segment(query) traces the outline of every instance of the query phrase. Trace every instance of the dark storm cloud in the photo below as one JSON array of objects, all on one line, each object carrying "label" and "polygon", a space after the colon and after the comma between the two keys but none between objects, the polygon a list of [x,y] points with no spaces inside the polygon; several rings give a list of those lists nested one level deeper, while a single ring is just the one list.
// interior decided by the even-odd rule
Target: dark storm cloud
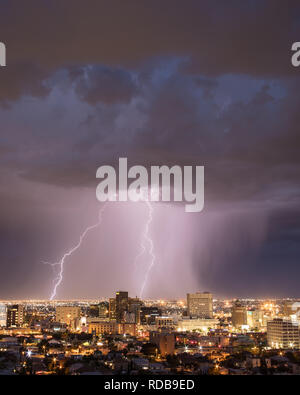
[{"label": "dark storm cloud", "polygon": [[49,93],[50,89],[46,84],[46,80],[49,76],[45,69],[37,65],[30,62],[25,62],[20,61],[16,62],[11,62],[10,67],[2,68],[0,70],[0,82],[1,86],[0,93],[0,104],[6,105],[17,99],[22,95],[30,95],[40,97],[44,97]]},{"label": "dark storm cloud", "polygon": [[[156,87],[154,83],[140,88],[139,99],[136,103],[123,107],[116,106],[108,110],[96,108],[92,125],[86,128],[87,132],[73,147],[72,156],[65,172],[63,163],[48,167],[48,171],[57,172],[57,179],[65,173],[64,183],[68,183],[68,166],[70,173],[70,183],[83,183],[83,171],[92,175],[96,166],[108,160],[115,164],[115,158],[127,153],[130,158],[145,164],[161,163],[176,164],[202,163],[206,165],[210,182],[207,193],[226,199],[245,198],[267,188],[274,183],[287,182],[296,182],[299,177],[298,133],[299,115],[298,110],[300,103],[296,87],[298,83],[294,80],[294,88],[290,87],[283,97],[276,97],[271,88],[263,81],[257,84],[256,92],[244,101],[231,98],[231,103],[224,108],[216,100],[218,81],[208,92],[206,84],[199,85],[193,78],[176,73],[169,77],[159,81]],[[127,131],[116,126],[115,121],[118,117],[125,123],[132,118],[139,126]],[[47,181],[47,175],[43,173],[43,168],[35,167],[35,171],[40,172],[42,180]],[[62,161],[67,162],[69,157],[63,156]],[[51,182],[55,181],[55,173]]]},{"label": "dark storm cloud", "polygon": [[82,100],[94,105],[100,102],[108,104],[112,104],[116,102],[127,102],[137,93],[133,78],[129,73],[121,69],[113,69],[101,66],[92,66],[85,68],[79,68],[70,70],[70,75],[76,87],[76,92]]},{"label": "dark storm cloud", "polygon": [[[8,65],[31,64],[24,73],[20,70],[14,81],[21,95],[27,88],[31,81],[33,85],[40,84],[39,80],[45,73],[74,64],[100,64],[137,67],[142,62],[152,57],[167,56],[187,56],[185,68],[196,73],[212,74],[241,73],[259,76],[273,76],[295,74],[295,70],[290,66],[291,45],[297,38],[299,27],[300,6],[297,0],[282,1],[278,0],[252,1],[242,2],[238,0],[223,1],[219,0],[200,2],[196,0],[189,0],[183,4],[181,0],[153,1],[139,0],[128,3],[121,0],[103,1],[90,0],[88,6],[82,7],[82,1],[51,1],[29,0],[25,2],[11,0],[1,2],[0,27],[1,40],[7,44],[8,52]],[[36,73],[36,66],[44,70]],[[33,91],[37,93],[36,86]]]},{"label": "dark storm cloud", "polygon": [[[171,164],[205,164],[208,180],[206,195],[211,199],[245,199],[269,188],[274,184],[297,182],[299,175],[298,134],[299,110],[298,80],[249,80],[254,87],[247,97],[240,99],[238,92],[231,94],[223,90],[221,78],[196,77],[182,74],[167,64],[154,68],[146,78],[143,71],[137,73],[133,91],[128,72],[108,71],[117,81],[110,81],[115,102],[102,104],[99,100],[107,100],[106,93],[100,91],[98,82],[103,69],[96,67],[96,76],[88,74],[88,81],[95,81],[86,85],[80,80],[84,78],[82,69],[73,70],[72,79],[67,88],[74,99],[62,119],[68,120],[76,112],[78,118],[63,124],[59,117],[46,127],[43,122],[45,116],[51,116],[51,112],[38,118],[30,116],[32,127],[23,132],[25,145],[28,140],[27,134],[37,150],[30,155],[22,152],[3,157],[3,164],[18,165],[18,161],[23,164],[22,175],[27,178],[56,185],[95,185],[95,168],[104,163],[116,164],[118,156],[129,156],[131,161],[147,165],[163,163]],[[87,92],[86,96],[90,95],[88,88],[91,84],[94,97],[98,97],[99,105],[86,98],[87,108],[76,99],[79,90]],[[64,94],[54,94],[53,100],[64,102]],[[118,83],[120,75],[128,77],[124,86]],[[26,111],[40,112],[33,102]],[[160,71],[167,69],[171,70],[165,75],[160,75]],[[132,101],[121,102],[128,94]],[[19,133],[10,131],[12,140]],[[32,133],[40,128],[44,129],[42,133]],[[55,135],[60,141],[52,140]],[[8,119],[15,116],[12,112]],[[83,93],[78,96],[83,100]],[[59,82],[54,87],[60,86]]]}]

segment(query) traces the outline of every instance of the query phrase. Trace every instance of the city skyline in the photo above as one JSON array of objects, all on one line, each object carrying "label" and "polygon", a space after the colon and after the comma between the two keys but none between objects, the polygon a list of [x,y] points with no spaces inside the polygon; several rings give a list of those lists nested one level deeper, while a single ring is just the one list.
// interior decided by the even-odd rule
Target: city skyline
[{"label": "city skyline", "polygon": [[234,300],[218,300],[209,292],[187,293],[185,300],[144,300],[134,297],[124,290],[116,290],[108,300],[72,301],[19,301],[4,303],[0,301],[0,348],[1,358],[0,375],[97,375],[105,376],[132,375],[136,376],[145,375],[192,375],[194,383],[196,376],[212,375],[295,375],[300,373],[300,299],[256,300],[252,299]]}]

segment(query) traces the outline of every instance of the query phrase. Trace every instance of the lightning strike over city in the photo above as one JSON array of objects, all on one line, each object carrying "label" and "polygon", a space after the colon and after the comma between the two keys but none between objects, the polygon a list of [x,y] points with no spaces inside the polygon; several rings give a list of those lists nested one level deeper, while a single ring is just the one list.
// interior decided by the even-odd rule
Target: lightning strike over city
[{"label": "lightning strike over city", "polygon": [[145,203],[148,209],[148,218],[146,222],[145,229],[143,233],[141,243],[142,247],[142,251],[148,251],[148,255],[150,259],[150,262],[145,272],[144,280],[143,280],[140,292],[140,298],[142,298],[144,293],[145,288],[147,284],[150,272],[155,263],[156,259],[156,257],[154,253],[154,243],[152,237],[151,239],[150,230],[150,226],[152,222],[153,218],[153,212],[154,210],[152,204],[147,200],[146,199]]},{"label": "lightning strike over city", "polygon": [[[152,203],[148,199],[148,193],[147,189],[144,189],[140,201],[144,203],[147,209],[148,214],[147,215],[143,232],[140,239],[140,250],[134,260],[135,269],[137,269],[139,260],[147,253],[145,260],[142,265],[149,259],[150,261],[144,272],[140,293],[140,297],[142,297],[145,288],[149,279],[149,275],[153,266],[155,265],[156,257],[154,253],[154,243],[150,233],[150,228],[153,218],[153,214],[154,208]],[[86,228],[79,238],[79,242],[64,254],[60,261],[51,263],[52,262],[44,262],[42,263],[53,267],[53,269],[58,266],[59,270],[54,280],[54,286],[50,298],[51,301],[56,297],[58,288],[63,281],[64,273],[64,268],[67,258],[71,257],[82,245],[83,242],[89,232],[101,226],[103,214],[109,202],[108,201],[104,203],[99,212],[99,218],[97,223]],[[150,191],[153,197],[153,190]]]},{"label": "lightning strike over city", "polygon": [[51,294],[50,299],[50,300],[54,300],[54,297],[55,299],[57,293],[57,289],[63,281],[64,267],[67,258],[69,257],[78,250],[81,246],[85,238],[89,232],[97,228],[101,225],[102,221],[102,217],[108,203],[104,203],[104,204],[99,211],[98,220],[98,222],[86,228],[82,234],[80,235],[79,242],[73,247],[63,255],[63,256],[59,262],[52,263],[44,262],[45,264],[49,264],[52,266],[59,266],[59,271],[57,276],[55,280],[54,281],[54,287]]}]

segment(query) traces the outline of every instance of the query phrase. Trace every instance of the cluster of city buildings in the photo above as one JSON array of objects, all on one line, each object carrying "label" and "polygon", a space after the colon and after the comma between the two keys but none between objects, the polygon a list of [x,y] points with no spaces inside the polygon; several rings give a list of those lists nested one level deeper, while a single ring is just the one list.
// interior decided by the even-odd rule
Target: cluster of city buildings
[{"label": "cluster of city buildings", "polygon": [[124,291],[117,291],[115,296],[106,300],[88,301],[77,301],[37,302],[0,303],[0,373],[29,374],[82,374],[86,372],[112,374],[126,373],[135,374],[145,373],[160,374],[181,373],[204,374],[231,374],[300,373],[300,303],[296,300],[280,300],[266,301],[249,299],[239,300],[215,300],[210,292],[188,293],[186,300],[143,300],[131,297]]}]

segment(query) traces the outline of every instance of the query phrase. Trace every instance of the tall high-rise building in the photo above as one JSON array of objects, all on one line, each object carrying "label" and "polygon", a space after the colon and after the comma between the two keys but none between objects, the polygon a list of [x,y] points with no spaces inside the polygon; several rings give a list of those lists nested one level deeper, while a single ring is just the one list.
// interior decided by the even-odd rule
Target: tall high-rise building
[{"label": "tall high-rise building", "polygon": [[242,304],[237,301],[233,305],[231,313],[232,315],[232,323],[233,327],[238,328],[242,326],[247,325],[247,312],[246,308],[241,305]]},{"label": "tall high-rise building", "polygon": [[100,302],[99,305],[99,317],[102,318],[108,318],[109,312],[109,306],[107,302]]},{"label": "tall high-rise building", "polygon": [[135,323],[139,324],[140,322],[140,314],[143,303],[139,298],[129,298],[128,303],[128,311],[129,313],[133,313],[135,316]]},{"label": "tall high-rise building", "polygon": [[23,305],[17,304],[16,305],[12,305],[8,306],[7,311],[7,327],[21,327],[23,323],[24,319],[24,309]]},{"label": "tall high-rise building", "polygon": [[128,311],[128,292],[122,291],[118,291],[116,294],[116,319],[119,323],[123,322],[124,316],[124,312],[127,311]]},{"label": "tall high-rise building", "polygon": [[267,339],[269,347],[279,349],[279,348],[286,349],[300,349],[300,338],[299,323],[295,321],[289,319],[275,318],[267,322]]},{"label": "tall high-rise building", "polygon": [[79,319],[81,314],[80,307],[76,306],[57,306],[56,309],[56,321],[62,323],[64,323],[68,325],[73,325],[74,321],[77,319]]},{"label": "tall high-rise building", "polygon": [[93,304],[89,305],[87,312],[89,318],[100,318],[104,319],[108,318],[109,314],[108,315],[109,311],[108,302],[101,302],[97,304]]},{"label": "tall high-rise building", "polygon": [[188,316],[192,317],[203,318],[213,318],[213,303],[212,294],[208,292],[197,292],[193,294],[187,294],[187,312]]},{"label": "tall high-rise building", "polygon": [[246,311],[247,323],[247,325],[251,328],[255,328],[260,329],[264,324],[264,315],[262,310],[254,309]]},{"label": "tall high-rise building", "polygon": [[0,327],[2,327],[6,326],[7,322],[7,310],[6,305],[1,303],[0,306]]},{"label": "tall high-rise building", "polygon": [[116,318],[116,299],[114,298],[109,298],[109,319],[111,320],[115,320]]}]

